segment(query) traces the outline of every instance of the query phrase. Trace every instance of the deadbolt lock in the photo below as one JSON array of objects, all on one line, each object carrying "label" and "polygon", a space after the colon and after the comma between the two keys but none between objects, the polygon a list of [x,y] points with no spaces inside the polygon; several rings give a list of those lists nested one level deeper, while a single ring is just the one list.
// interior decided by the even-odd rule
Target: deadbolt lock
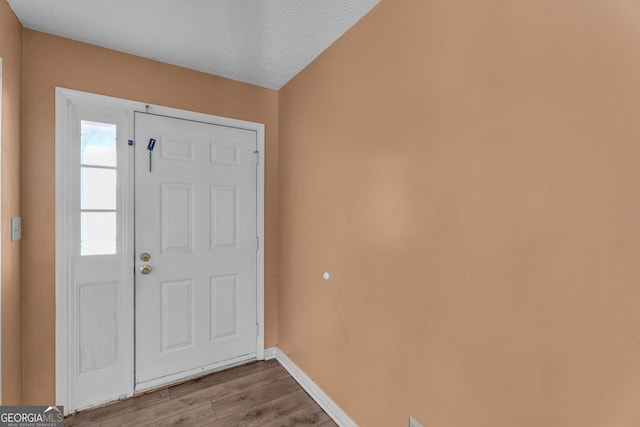
[{"label": "deadbolt lock", "polygon": [[149,253],[145,252],[143,252],[140,256],[140,260],[144,262],[145,262],[149,261],[151,257]]},{"label": "deadbolt lock", "polygon": [[140,272],[145,275],[149,274],[150,273],[152,269],[150,265],[145,264],[140,268]]}]

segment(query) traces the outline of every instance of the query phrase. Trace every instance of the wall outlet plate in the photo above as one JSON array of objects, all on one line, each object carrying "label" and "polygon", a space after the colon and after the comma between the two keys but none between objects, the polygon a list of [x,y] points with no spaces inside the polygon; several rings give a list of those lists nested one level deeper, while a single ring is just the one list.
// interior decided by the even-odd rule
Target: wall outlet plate
[{"label": "wall outlet plate", "polygon": [[419,423],[412,417],[409,417],[409,427],[424,427]]},{"label": "wall outlet plate", "polygon": [[17,240],[21,240],[21,230],[22,232],[21,223],[21,217],[12,217],[11,220],[11,240],[15,241]]}]

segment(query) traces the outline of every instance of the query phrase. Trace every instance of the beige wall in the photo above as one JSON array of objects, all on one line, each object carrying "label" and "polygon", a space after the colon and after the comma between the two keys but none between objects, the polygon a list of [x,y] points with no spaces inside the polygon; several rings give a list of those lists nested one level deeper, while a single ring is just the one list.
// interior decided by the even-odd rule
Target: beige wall
[{"label": "beige wall", "polygon": [[[403,426],[411,413],[427,427],[631,427],[640,425],[640,139],[640,5],[637,1],[521,0],[383,0],[378,7],[279,92],[280,220],[278,345],[363,427]],[[320,278],[324,269],[333,273],[330,282]]]},{"label": "beige wall", "polygon": [[22,65],[22,27],[5,0],[0,0],[0,57],[3,61],[2,68],[2,107],[1,118],[2,122],[1,209],[1,223],[2,237],[1,246],[2,266],[2,399],[2,404],[19,404],[22,398],[22,320],[20,274],[20,241],[11,241],[10,230],[11,216],[20,216],[20,161],[21,115]]},{"label": "beige wall", "polygon": [[32,31],[25,30],[24,34],[23,149],[24,160],[22,178],[23,245],[24,349],[24,404],[47,404],[53,402],[55,391],[54,329],[55,321],[54,292],[54,130],[54,88],[58,86],[205,113],[265,123],[266,139],[266,194],[265,198],[266,248],[266,346],[274,346],[277,341],[277,194],[278,190],[277,157],[278,144],[277,115],[277,92],[221,78]]}]

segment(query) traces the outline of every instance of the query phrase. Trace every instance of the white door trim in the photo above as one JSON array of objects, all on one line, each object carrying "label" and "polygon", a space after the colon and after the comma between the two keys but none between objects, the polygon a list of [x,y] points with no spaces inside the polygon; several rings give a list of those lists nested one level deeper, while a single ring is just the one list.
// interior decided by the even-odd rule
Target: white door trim
[{"label": "white door trim", "polygon": [[[257,168],[257,230],[259,241],[259,247],[257,253],[257,302],[256,313],[258,326],[256,352],[256,359],[264,360],[264,157],[265,148],[264,139],[264,124],[216,116],[183,110],[56,87],[56,138],[55,142],[56,188],[55,206],[56,220],[56,364],[56,405],[64,405],[66,414],[77,411],[75,400],[75,384],[71,381],[70,372],[74,362],[71,358],[73,342],[70,342],[75,316],[69,293],[66,285],[70,278],[70,249],[75,243],[76,232],[71,232],[75,226],[70,219],[71,215],[70,206],[77,205],[79,191],[68,192],[70,188],[75,189],[78,184],[73,182],[72,170],[69,166],[75,155],[69,148],[70,143],[73,139],[71,122],[74,116],[74,104],[89,104],[120,108],[125,112],[128,118],[126,139],[133,139],[133,113],[137,111],[214,124],[253,130],[256,132],[259,155],[259,162]],[[132,273],[129,285],[130,290],[125,297],[124,308],[127,312],[124,318],[131,320],[127,338],[130,347],[123,349],[128,356],[127,366],[129,381],[126,392],[126,396],[134,395],[134,286]],[[126,266],[133,274],[133,167],[128,165],[126,188],[127,196],[124,208],[127,216],[125,230],[127,246],[125,256],[130,264]],[[133,159],[133,153],[126,158]],[[193,375],[203,374],[198,372]]]}]

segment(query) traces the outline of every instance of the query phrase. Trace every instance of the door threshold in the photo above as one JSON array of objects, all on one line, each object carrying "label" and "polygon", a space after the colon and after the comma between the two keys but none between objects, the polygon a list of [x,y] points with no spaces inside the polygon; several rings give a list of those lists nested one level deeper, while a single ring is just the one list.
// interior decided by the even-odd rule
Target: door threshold
[{"label": "door threshold", "polygon": [[177,380],[173,382],[151,388],[141,391],[136,390],[134,394],[130,396],[124,396],[103,402],[87,407],[79,408],[73,412],[65,414],[66,417],[82,412],[89,411],[113,405],[126,400],[135,398],[165,389],[207,376],[214,373],[220,372],[237,367],[261,361],[254,356],[245,360],[235,361],[237,359],[232,359],[229,361],[234,361],[233,363],[209,370],[205,371],[204,370],[200,373],[192,376]]},{"label": "door threshold", "polygon": [[220,371],[235,367],[254,361],[258,361],[256,352],[234,358],[197,368],[179,372],[166,376],[135,384],[134,396],[161,389],[211,374]]}]

